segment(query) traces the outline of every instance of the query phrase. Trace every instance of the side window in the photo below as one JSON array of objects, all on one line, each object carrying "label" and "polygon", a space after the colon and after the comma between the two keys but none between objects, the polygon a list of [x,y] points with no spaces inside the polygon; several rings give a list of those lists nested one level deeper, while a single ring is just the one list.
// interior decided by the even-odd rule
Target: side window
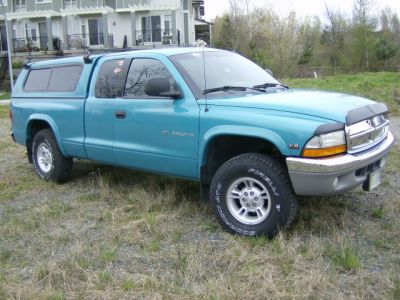
[{"label": "side window", "polygon": [[29,72],[28,77],[26,81],[24,86],[24,90],[30,92],[47,91],[47,89],[51,73],[51,69],[49,68],[47,69],[34,69]]},{"label": "side window", "polygon": [[104,62],[101,66],[98,75],[95,88],[95,94],[96,98],[109,98],[122,97],[127,72],[129,65],[129,60],[119,59]]},{"label": "side window", "polygon": [[74,92],[78,82],[83,69],[81,65],[73,65],[71,66],[65,66],[42,69],[34,69],[30,71],[27,79],[24,86],[24,90],[27,92],[44,92],[48,91],[53,92]]},{"label": "side window", "polygon": [[125,87],[125,96],[132,97],[147,97],[144,91],[144,85],[147,79],[160,76],[167,77],[170,81],[171,85],[171,89],[173,89],[174,80],[167,69],[164,64],[159,61],[155,59],[134,59],[131,64],[128,74]]},{"label": "side window", "polygon": [[75,66],[56,67],[52,69],[50,80],[48,87],[48,91],[59,91],[70,92],[74,91],[79,81],[82,70],[82,66]]}]

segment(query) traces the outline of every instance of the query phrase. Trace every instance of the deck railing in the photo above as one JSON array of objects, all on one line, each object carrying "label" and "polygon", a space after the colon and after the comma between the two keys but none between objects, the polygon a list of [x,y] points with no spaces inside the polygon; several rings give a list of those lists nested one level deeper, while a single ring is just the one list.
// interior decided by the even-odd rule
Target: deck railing
[{"label": "deck railing", "polygon": [[136,46],[150,44],[154,44],[175,45],[180,45],[180,34],[179,30],[166,29],[154,30],[149,30],[143,29],[145,30],[140,30],[136,31],[136,39],[135,44]]},{"label": "deck railing", "polygon": [[113,47],[113,36],[114,35],[110,34],[96,33],[98,34],[73,34],[67,35],[67,46],[66,44],[67,49],[73,50],[86,49],[90,47],[97,46],[103,46],[105,45],[105,41],[108,41],[107,46],[111,48]]}]

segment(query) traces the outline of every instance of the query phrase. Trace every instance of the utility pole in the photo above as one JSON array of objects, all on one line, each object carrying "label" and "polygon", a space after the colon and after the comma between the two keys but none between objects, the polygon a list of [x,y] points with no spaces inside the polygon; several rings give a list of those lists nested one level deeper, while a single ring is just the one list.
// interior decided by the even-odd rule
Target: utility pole
[{"label": "utility pole", "polygon": [[[14,86],[14,82],[12,65],[12,61],[11,56],[12,54],[10,50],[11,49],[10,44],[10,39],[8,27],[7,16],[6,11],[4,14],[4,20],[6,28],[7,49],[8,62],[9,66],[9,71],[11,90],[11,92]],[[0,0],[0,4],[4,9],[3,0]]]}]

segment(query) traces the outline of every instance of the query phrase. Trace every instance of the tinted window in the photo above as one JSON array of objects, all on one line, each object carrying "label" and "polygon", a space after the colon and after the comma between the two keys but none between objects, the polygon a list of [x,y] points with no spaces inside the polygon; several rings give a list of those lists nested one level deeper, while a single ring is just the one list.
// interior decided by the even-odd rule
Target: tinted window
[{"label": "tinted window", "polygon": [[51,73],[51,69],[47,69],[42,69],[32,70],[30,71],[24,87],[25,92],[26,91],[47,91],[47,89]]},{"label": "tinted window", "polygon": [[67,66],[65,67],[61,67],[53,68],[51,74],[50,81],[48,87],[48,91],[74,91],[79,80],[82,70],[82,66]]},{"label": "tinted window", "polygon": [[147,96],[144,91],[144,85],[147,79],[160,76],[167,77],[170,81],[171,85],[171,89],[173,89],[174,80],[164,65],[160,61],[153,59],[134,59],[131,64],[127,78],[126,82],[125,91],[125,95],[130,97],[134,97]]},{"label": "tinted window", "polygon": [[112,60],[104,62],[101,67],[98,75],[95,90],[95,94],[97,98],[112,98],[119,97],[123,96],[123,92],[126,76],[127,71],[129,66],[129,60],[123,60],[119,59],[117,60]]}]

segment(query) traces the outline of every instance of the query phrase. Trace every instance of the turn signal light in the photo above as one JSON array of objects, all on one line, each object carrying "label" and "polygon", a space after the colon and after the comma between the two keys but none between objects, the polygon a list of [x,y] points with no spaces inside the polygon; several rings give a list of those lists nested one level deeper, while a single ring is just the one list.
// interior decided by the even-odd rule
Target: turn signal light
[{"label": "turn signal light", "polygon": [[315,158],[319,157],[323,157],[335,155],[343,153],[347,151],[347,149],[346,145],[339,145],[337,146],[330,147],[326,148],[310,149],[304,149],[302,155],[304,157]]}]

